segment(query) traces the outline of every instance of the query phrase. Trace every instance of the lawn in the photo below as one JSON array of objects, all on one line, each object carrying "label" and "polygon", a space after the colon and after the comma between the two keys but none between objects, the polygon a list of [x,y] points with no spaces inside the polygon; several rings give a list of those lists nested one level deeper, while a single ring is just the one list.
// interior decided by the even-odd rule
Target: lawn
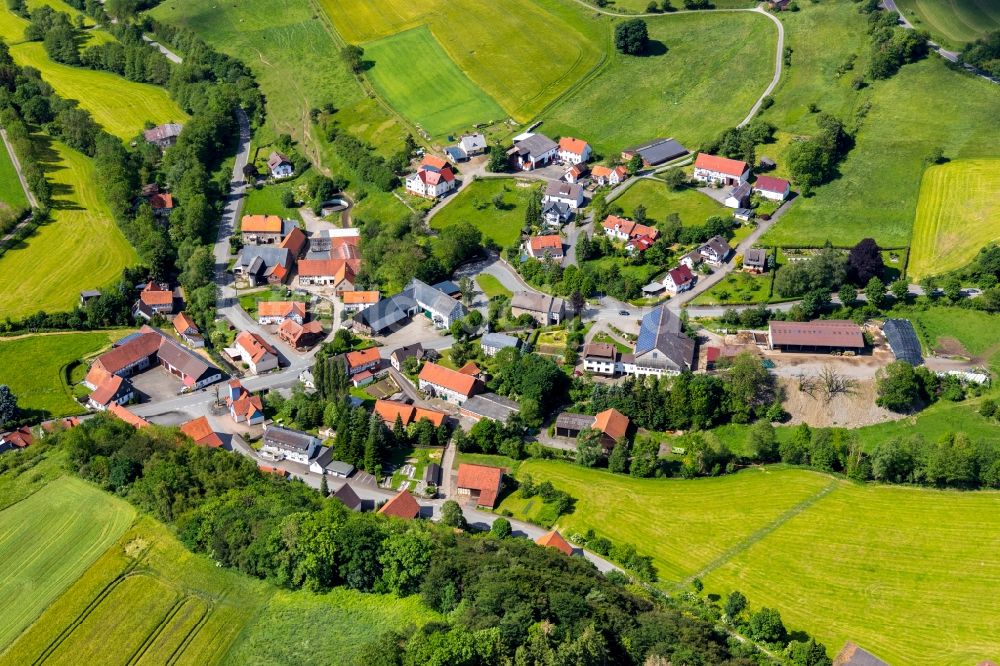
[{"label": "lawn", "polygon": [[615,205],[621,206],[626,216],[632,216],[635,207],[641,204],[645,207],[647,217],[656,221],[662,221],[671,213],[677,213],[683,224],[691,226],[704,224],[709,217],[720,215],[726,217],[730,217],[730,211],[710,197],[693,189],[673,190],[664,183],[650,179],[640,179],[628,188],[623,195],[613,201]]},{"label": "lawn", "polygon": [[20,502],[0,512],[0,555],[5,563],[5,571],[0,583],[0,610],[6,620],[0,628],[0,646],[5,646],[34,621],[36,617],[83,573],[128,527],[136,515],[131,506],[75,478],[63,477],[50,483]]},{"label": "lawn", "polygon": [[930,274],[940,274],[962,267],[974,258],[979,249],[991,242],[1000,240],[1000,159],[981,159],[977,160],[960,160],[930,167],[925,171],[920,187],[908,270],[908,274],[914,278]]},{"label": "lawn", "polygon": [[927,155],[939,146],[951,160],[1000,156],[1000,146],[996,139],[996,113],[1000,105],[1000,88],[975,77],[954,72],[946,68],[935,55],[921,62],[906,66],[892,79],[874,84],[870,110],[856,139],[856,145],[840,166],[841,177],[817,189],[815,196],[798,200],[764,238],[764,243],[786,246],[821,245],[829,239],[836,246],[851,246],[864,237],[872,236],[885,247],[908,245],[916,212],[921,179]]},{"label": "lawn", "polygon": [[442,620],[439,615],[422,605],[418,596],[401,599],[391,595],[365,594],[344,588],[337,588],[325,594],[280,591],[273,596],[225,659],[228,664],[309,664],[351,663],[364,645],[388,631],[401,631],[409,625],[421,626],[429,622]]},{"label": "lawn", "polygon": [[249,189],[243,207],[244,214],[255,214],[278,215],[285,219],[301,220],[301,216],[298,208],[287,208],[282,205],[282,196],[285,191],[290,191],[293,186],[288,184],[275,184]]},{"label": "lawn", "polygon": [[[364,45],[368,57],[369,42],[398,34],[419,26],[426,26],[450,58],[488,97],[496,101],[519,122],[526,121],[563,93],[601,62],[608,23],[587,18],[586,10],[573,3],[559,0],[508,0],[502,4],[472,0],[430,0],[420,5],[404,0],[386,0],[376,3],[365,0],[319,0],[344,41]],[[412,75],[421,76],[415,67]]]},{"label": "lawn", "polygon": [[741,271],[734,271],[709,289],[694,298],[691,305],[720,305],[765,303],[769,301],[771,282],[773,278],[773,271],[760,275],[756,275]]},{"label": "lawn", "polygon": [[572,95],[562,100],[544,115],[544,131],[551,136],[568,135],[582,136],[591,142],[597,152],[606,156],[616,155],[625,147],[657,137],[673,137],[693,151],[724,129],[740,123],[773,76],[776,27],[766,18],[755,14],[729,13],[724,14],[694,13],[646,19],[655,55],[635,57],[612,52],[607,66]]},{"label": "lawn", "polygon": [[622,276],[626,277],[630,277],[637,281],[641,286],[649,283],[664,271],[666,267],[653,264],[631,265],[625,265],[622,257],[614,256],[606,256],[598,259],[585,261],[581,265],[586,266],[598,271],[607,271],[613,266],[617,266]]},{"label": "lawn", "polygon": [[101,331],[26,335],[12,339],[0,339],[0,384],[7,384],[18,399],[20,408],[48,417],[84,413],[83,408],[73,399],[71,391],[64,379],[67,365],[96,353],[109,346],[110,342],[123,336],[124,331]]},{"label": "lawn", "polygon": [[475,85],[447,54],[426,26],[421,26],[365,45],[365,58],[373,62],[367,73],[378,93],[406,118],[432,136],[440,136],[478,123],[504,119],[505,114],[498,104]]},{"label": "lawn", "polygon": [[0,141],[0,229],[4,229],[4,222],[20,217],[27,207],[28,202],[16,173],[13,163],[5,146]]},{"label": "lawn", "polygon": [[[478,179],[459,193],[431,219],[430,225],[432,229],[440,231],[446,227],[463,222],[469,223],[481,230],[484,237],[493,239],[498,245],[505,248],[514,245],[520,237],[521,231],[524,226],[524,210],[528,199],[535,186],[519,187],[516,180],[503,178]],[[497,209],[492,202],[493,198],[499,194],[503,196],[504,209]]]},{"label": "lawn", "polygon": [[992,31],[1000,29],[1000,6],[993,0],[896,0],[897,7],[916,28],[929,30],[932,38],[953,48],[959,49],[964,43],[973,41]]},{"label": "lawn", "polygon": [[[50,312],[68,310],[78,303],[80,289],[105,287],[120,277],[122,269],[136,261],[136,254],[113,220],[110,212],[98,194],[93,163],[89,158],[58,142],[52,142],[47,151],[45,168],[52,185],[53,197],[51,220],[21,242],[12,246],[0,259],[0,274],[17,276],[17,280],[0,280],[0,317],[17,318],[43,310]],[[38,141],[47,141],[45,137],[38,136]]]},{"label": "lawn", "polygon": [[956,346],[949,341],[957,342],[963,349],[958,349],[974,356],[1000,351],[1000,336],[997,331],[1000,327],[1000,316],[976,310],[940,306],[922,310],[907,308],[892,313],[911,320],[926,350],[940,349],[944,344],[949,348]]},{"label": "lawn", "polygon": [[309,296],[293,292],[287,295],[284,288],[269,287],[258,291],[244,292],[239,296],[240,306],[249,314],[253,317],[256,317],[257,307],[258,301],[294,301],[308,303],[310,299]]},{"label": "lawn", "polygon": [[40,42],[18,44],[10,48],[11,55],[19,65],[35,67],[40,70],[43,79],[52,86],[56,93],[65,98],[77,100],[81,108],[90,112],[96,122],[110,133],[123,139],[132,139],[142,130],[145,122],[150,121],[157,124],[171,121],[184,122],[188,116],[169,96],[165,89],[151,85],[133,82],[111,73],[63,65],[50,60]]},{"label": "lawn", "polygon": [[617,351],[623,354],[631,354],[634,348],[619,341],[608,333],[604,332],[599,332],[591,340],[592,343],[604,343],[613,345]]},{"label": "lawn", "polygon": [[501,284],[497,278],[488,274],[481,274],[476,277],[476,281],[480,289],[488,299],[497,296],[502,296],[511,297],[512,292]]}]

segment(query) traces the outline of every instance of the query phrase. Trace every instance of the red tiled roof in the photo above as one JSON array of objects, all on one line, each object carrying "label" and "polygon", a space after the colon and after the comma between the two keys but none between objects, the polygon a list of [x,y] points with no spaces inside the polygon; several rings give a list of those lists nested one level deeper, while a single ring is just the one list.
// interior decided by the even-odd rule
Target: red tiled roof
[{"label": "red tiled roof", "polygon": [[303,259],[298,262],[298,273],[300,277],[332,277],[346,279],[346,269],[349,268],[353,274],[354,268],[348,264],[348,260],[330,258],[332,259]]},{"label": "red tiled roof", "polygon": [[276,354],[276,350],[260,336],[250,331],[242,331],[236,338],[235,343],[249,354],[255,363],[263,357],[267,353]]},{"label": "red tiled roof", "polygon": [[143,358],[151,356],[158,350],[162,340],[161,336],[150,329],[147,333],[144,329],[139,336],[123,345],[112,349],[99,356],[95,364],[108,373],[114,373]]},{"label": "red tiled roof", "polygon": [[342,291],[340,293],[343,304],[372,304],[378,302],[380,298],[380,291]]},{"label": "red tiled roof", "polygon": [[421,370],[418,379],[455,392],[468,397],[474,392],[476,383],[475,378],[427,361]]},{"label": "red tiled roof", "polygon": [[418,422],[425,419],[429,421],[433,426],[438,427],[445,421],[446,414],[435,410],[417,407],[414,414],[413,421]]},{"label": "red tiled roof", "polygon": [[280,468],[261,464],[258,464],[258,469],[262,472],[275,475],[281,477],[286,477],[288,474],[288,472]]},{"label": "red tiled roof", "polygon": [[473,464],[463,463],[459,465],[457,485],[458,488],[480,491],[478,505],[494,507],[500,491],[504,470],[500,468]]},{"label": "red tiled roof", "polygon": [[186,422],[180,426],[180,430],[197,444],[201,446],[206,446],[212,448],[218,448],[222,446],[223,442],[213,430],[206,417],[204,416]]},{"label": "red tiled roof", "polygon": [[300,254],[307,241],[307,237],[300,228],[294,227],[282,241],[279,247],[287,249],[296,257]]},{"label": "red tiled roof", "polygon": [[734,177],[740,177],[748,168],[746,162],[708,154],[699,152],[694,165],[696,169],[703,169]]},{"label": "red tiled roof", "polygon": [[268,233],[281,233],[283,228],[283,222],[281,217],[276,215],[243,215],[241,222],[241,232]]},{"label": "red tiled roof", "polygon": [[153,209],[164,209],[168,210],[173,208],[174,206],[172,195],[168,193],[158,193],[149,197],[149,203]]},{"label": "red tiled roof", "polygon": [[349,352],[345,354],[345,359],[348,365],[348,370],[361,367],[373,362],[378,362],[380,358],[378,348],[374,347],[358,351]]},{"label": "red tiled roof", "polygon": [[44,422],[41,425],[46,432],[52,432],[57,429],[71,429],[80,425],[81,423],[80,419],[76,417],[68,417],[60,419],[56,419]]},{"label": "red tiled roof", "polygon": [[769,333],[772,345],[786,345],[843,348],[863,348],[865,344],[861,328],[852,321],[842,320],[823,320],[808,322],[783,322],[775,321],[769,322]]},{"label": "red tiled roof", "polygon": [[450,168],[447,161],[434,155],[426,154],[423,158],[418,168],[429,167],[437,169],[443,169],[447,167]]},{"label": "red tiled roof", "polygon": [[117,394],[122,385],[125,380],[121,377],[117,375],[111,375],[100,383],[94,391],[89,396],[91,400],[100,405],[107,406]]},{"label": "red tiled roof", "polygon": [[753,189],[760,190],[782,194],[789,190],[790,185],[787,180],[775,177],[767,176],[758,176],[753,186]]},{"label": "red tiled roof", "polygon": [[108,407],[108,412],[123,421],[136,428],[144,428],[151,425],[148,421],[132,412],[128,409],[117,404],[113,404]]},{"label": "red tiled roof", "polygon": [[408,520],[413,519],[418,517],[420,513],[420,507],[418,503],[408,491],[404,490],[400,492],[379,509],[378,513],[383,515],[396,517]]},{"label": "red tiled roof", "polygon": [[617,442],[627,434],[630,422],[629,418],[623,414],[612,408],[599,413],[595,417],[594,426],[592,426]]},{"label": "red tiled roof", "polygon": [[288,317],[297,314],[304,319],[306,312],[306,308],[304,303],[296,301],[263,301],[258,303],[258,316],[265,317],[278,317],[276,316]]},{"label": "red tiled roof", "polygon": [[562,252],[562,240],[560,235],[551,235],[537,236],[529,238],[529,246],[533,252],[543,251],[547,249],[553,249]]},{"label": "red tiled roof", "polygon": [[150,281],[140,294],[140,300],[144,303],[151,306],[158,305],[170,305],[173,301],[173,291],[165,289]]},{"label": "red tiled roof", "polygon": [[627,174],[627,170],[622,166],[617,166],[613,168],[609,168],[602,165],[596,165],[590,169],[592,174],[595,178],[603,177],[606,178],[616,173],[621,179]]},{"label": "red tiled roof", "polygon": [[541,546],[554,548],[570,556],[573,554],[573,548],[561,535],[558,531],[554,530],[536,539],[535,543]]},{"label": "red tiled roof", "polygon": [[416,408],[412,405],[394,401],[380,399],[376,401],[374,411],[384,422],[391,426],[395,421],[398,415],[404,426],[408,425],[412,420]]},{"label": "red tiled roof", "polygon": [[182,312],[175,316],[172,322],[176,332],[179,334],[183,334],[191,329],[196,333],[199,331],[193,322],[185,313]]},{"label": "red tiled roof", "polygon": [[23,426],[11,431],[3,434],[0,438],[7,442],[12,446],[19,448],[24,448],[31,445],[34,439],[30,429],[28,426]]},{"label": "red tiled roof", "polygon": [[681,265],[667,272],[676,285],[683,285],[695,278],[688,265]]},{"label": "red tiled roof", "polygon": [[560,151],[569,152],[578,155],[583,155],[584,152],[588,145],[586,141],[572,137],[562,137],[559,141],[559,147]]},{"label": "red tiled roof", "polygon": [[659,236],[659,232],[656,228],[641,224],[628,219],[609,214],[602,223],[603,228],[614,231],[617,230],[628,235],[630,239],[638,238],[643,236],[647,236],[654,241]]},{"label": "red tiled roof", "polygon": [[458,372],[464,375],[475,376],[481,374],[481,369],[473,361],[469,361],[459,369]]},{"label": "red tiled roof", "polygon": [[437,185],[440,181],[450,182],[454,180],[454,175],[449,167],[445,167],[439,170],[421,169],[417,174],[423,182],[433,185]]}]

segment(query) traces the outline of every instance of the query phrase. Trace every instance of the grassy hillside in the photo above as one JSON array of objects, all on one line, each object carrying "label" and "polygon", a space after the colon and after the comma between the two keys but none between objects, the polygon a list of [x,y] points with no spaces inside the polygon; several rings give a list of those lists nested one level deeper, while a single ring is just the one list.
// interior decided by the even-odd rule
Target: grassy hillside
[{"label": "grassy hillside", "polygon": [[980,248],[991,242],[1000,240],[1000,159],[982,159],[978,160],[961,160],[931,167],[925,171],[921,183],[907,274],[914,278],[929,274],[940,274],[961,267],[973,259]]},{"label": "grassy hillside", "polygon": [[88,568],[127,528],[136,514],[130,505],[98,490],[75,478],[63,477],[52,482],[22,501],[0,512],[0,555],[5,563],[5,572],[0,582],[0,609],[5,619],[0,629],[0,646],[7,645]]},{"label": "grassy hillside", "polygon": [[500,106],[473,83],[446,54],[436,39],[425,26],[421,26],[365,45],[365,58],[373,63],[368,75],[378,93],[405,117],[434,137],[481,122],[504,119],[505,115]]},{"label": "grassy hillside", "polygon": [[573,533],[590,527],[616,541],[628,541],[653,557],[666,587],[698,574],[709,592],[725,594],[736,588],[746,594],[754,607],[767,606],[779,609],[787,626],[802,628],[835,650],[848,639],[860,643],[892,663],[968,664],[1000,654],[1000,627],[990,605],[1000,588],[1000,562],[992,555],[1000,545],[1000,492],[945,492],[902,487],[860,486],[809,471],[766,468],[715,479],[681,480],[634,479],[554,461],[526,461],[519,467],[518,476],[530,473],[536,482],[547,480],[578,499],[574,513],[560,519],[559,528]]},{"label": "grassy hillside", "polygon": [[897,7],[917,29],[927,29],[931,34],[932,38],[954,48],[958,48],[967,42],[973,41],[991,31],[1000,29],[1000,5],[991,0],[896,0]]},{"label": "grassy hillside", "polygon": [[766,87],[773,74],[776,34],[775,26],[766,18],[758,15],[737,13],[691,13],[647,19],[651,41],[651,56],[635,57],[613,52],[608,65],[594,78],[545,114],[543,128],[550,136],[569,135],[584,137],[594,145],[597,152],[607,156],[617,155],[623,148],[657,137],[674,137],[691,150],[742,120]]},{"label": "grassy hillside", "polygon": [[528,120],[582,77],[602,59],[604,23],[585,18],[585,11],[573,3],[560,0],[509,0],[503,3],[481,2],[477,0],[431,0],[420,4],[399,0],[384,0],[376,4],[363,0],[320,0],[343,40],[359,45],[426,24],[452,60],[487,94],[519,121]]},{"label": "grassy hillside", "polygon": [[[115,224],[108,209],[97,192],[93,163],[89,158],[58,142],[51,142],[45,158],[47,175],[52,183],[53,197],[51,220],[21,242],[11,247],[0,259],[0,274],[17,276],[18,280],[0,280],[0,317],[18,318],[41,310],[56,311],[71,309],[78,301],[80,289],[104,287],[120,277],[121,270],[136,260],[136,253]],[[38,141],[48,141],[43,136]]]},{"label": "grassy hillside", "polygon": [[28,202],[5,145],[0,142],[0,228],[3,228],[4,220],[16,219],[26,209]]},{"label": "grassy hillside", "polygon": [[7,384],[16,396],[20,407],[50,417],[83,413],[83,409],[73,398],[70,388],[64,380],[67,365],[91,355],[109,346],[112,341],[125,335],[122,331],[108,332],[96,331],[47,334],[36,334],[10,339],[0,338],[0,384]]}]

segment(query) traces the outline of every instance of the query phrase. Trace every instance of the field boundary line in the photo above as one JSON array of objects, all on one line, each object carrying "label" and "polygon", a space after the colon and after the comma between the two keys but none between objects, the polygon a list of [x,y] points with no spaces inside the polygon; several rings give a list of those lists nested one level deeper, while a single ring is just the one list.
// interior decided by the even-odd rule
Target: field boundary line
[{"label": "field boundary line", "polygon": [[792,506],[775,519],[757,530],[746,538],[730,547],[708,563],[698,571],[686,577],[675,586],[674,590],[680,590],[697,578],[702,578],[727,563],[736,556],[762,540],[793,518],[799,515],[835,490],[839,485],[839,480],[832,478],[826,486],[811,496]]},{"label": "field boundary line", "polygon": [[215,604],[213,601],[195,596],[186,596],[185,602],[192,600],[202,601],[205,608],[195,626],[190,629],[178,646],[168,658],[166,663],[169,666],[177,662],[200,631],[207,622],[210,615],[214,612]]},{"label": "field boundary line", "polygon": [[174,604],[168,610],[157,626],[153,628],[140,645],[136,649],[126,662],[128,666],[138,663],[142,656],[163,632],[180,610],[190,597],[177,593]]}]

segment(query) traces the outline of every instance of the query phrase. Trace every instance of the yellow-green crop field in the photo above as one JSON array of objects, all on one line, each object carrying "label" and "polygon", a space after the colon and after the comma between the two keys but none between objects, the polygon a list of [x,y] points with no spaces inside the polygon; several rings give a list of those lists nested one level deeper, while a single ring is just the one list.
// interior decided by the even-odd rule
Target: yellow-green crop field
[{"label": "yellow-green crop field", "polygon": [[952,46],[958,46],[984,36],[988,32],[1000,28],[1000,5],[993,0],[896,0],[897,7],[917,29],[927,29],[931,34],[932,38],[939,39]]},{"label": "yellow-green crop field", "polygon": [[959,160],[930,167],[924,173],[920,187],[908,269],[909,276],[915,278],[930,274],[940,274],[961,267],[974,258],[979,249],[991,242],[1000,241],[1000,159]]}]

